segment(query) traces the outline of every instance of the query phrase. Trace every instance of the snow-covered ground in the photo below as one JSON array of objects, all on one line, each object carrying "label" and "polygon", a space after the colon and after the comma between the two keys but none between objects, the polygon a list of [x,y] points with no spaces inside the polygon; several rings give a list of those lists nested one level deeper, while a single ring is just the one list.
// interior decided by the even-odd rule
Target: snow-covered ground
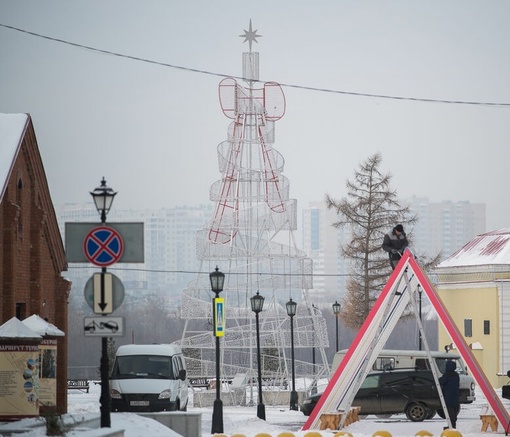
[{"label": "snow-covered ground", "polygon": [[[247,437],[255,437],[257,433],[265,432],[274,437],[285,431],[291,432],[297,437],[305,437],[308,431],[300,431],[307,418],[301,412],[289,410],[288,406],[266,406],[266,421],[256,418],[256,406],[251,407],[223,407],[224,433],[229,436],[236,433],[243,434]],[[404,415],[396,415],[388,419],[379,419],[374,416],[370,416],[345,428],[354,437],[373,437],[376,431],[387,431],[394,437],[405,437],[414,436],[418,431],[425,430],[439,437],[446,422],[437,416],[431,420],[415,423],[408,421]],[[112,429],[125,429],[125,437],[154,437],[158,436],[177,437],[176,433],[154,420],[127,413],[111,413]],[[99,404],[100,386],[92,383],[89,394],[74,390],[69,392],[69,413],[65,419],[77,422],[94,417],[99,419]],[[477,391],[477,399],[473,404],[463,405],[459,417],[457,428],[463,437],[477,437],[482,436],[480,414],[486,403],[482,394]],[[188,411],[202,413],[202,437],[211,437],[212,408],[196,408],[189,406]],[[87,437],[92,435],[94,431],[88,431],[83,427],[67,433],[69,437],[74,436]],[[46,435],[43,427],[21,435],[25,437],[38,437]],[[26,419],[16,423],[23,427],[38,420],[36,419]],[[335,434],[329,430],[318,432],[323,436],[331,437]],[[504,429],[499,425],[498,434],[504,434]],[[8,426],[0,424],[0,437],[2,434],[2,426]],[[508,401],[504,400],[505,406],[510,407]],[[489,429],[488,435],[496,435]],[[7,425],[12,428],[12,423]]]}]

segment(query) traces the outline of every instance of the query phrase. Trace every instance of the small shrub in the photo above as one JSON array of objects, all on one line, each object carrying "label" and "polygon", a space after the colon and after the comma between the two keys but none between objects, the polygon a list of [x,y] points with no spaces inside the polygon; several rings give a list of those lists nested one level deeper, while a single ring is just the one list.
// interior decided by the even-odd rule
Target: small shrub
[{"label": "small shrub", "polygon": [[46,424],[46,436],[60,436],[65,437],[71,426],[65,424],[61,416],[54,413],[48,413],[43,416]]}]

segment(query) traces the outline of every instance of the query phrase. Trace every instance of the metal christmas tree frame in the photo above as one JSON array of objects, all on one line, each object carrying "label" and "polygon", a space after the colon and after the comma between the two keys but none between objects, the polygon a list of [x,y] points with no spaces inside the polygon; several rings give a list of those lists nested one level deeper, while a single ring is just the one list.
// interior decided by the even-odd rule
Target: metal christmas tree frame
[{"label": "metal christmas tree frame", "polygon": [[[224,115],[233,121],[229,125],[227,139],[218,145],[218,161],[221,178],[210,187],[210,198],[216,205],[212,220],[197,236],[197,255],[201,262],[201,272],[209,272],[217,265],[225,275],[225,283],[222,295],[225,299],[226,331],[222,340],[221,373],[223,379],[231,381],[236,375],[245,374],[248,381],[255,375],[256,361],[255,317],[250,305],[250,298],[258,292],[265,297],[266,304],[260,315],[260,339],[262,351],[262,374],[266,384],[282,387],[290,380],[290,317],[286,314],[285,303],[290,297],[299,304],[294,319],[294,347],[318,351],[322,361],[318,364],[295,360],[295,377],[307,377],[311,385],[318,377],[326,377],[329,370],[324,350],[329,345],[325,321],[320,311],[311,304],[309,294],[313,287],[313,261],[296,247],[294,232],[297,228],[297,201],[289,198],[289,180],[283,175],[284,157],[273,147],[275,124],[285,113],[285,96],[279,84],[268,82],[255,89],[259,76],[258,65],[259,53],[251,51],[252,44],[260,36],[252,29],[250,20],[250,30],[241,35],[249,42],[250,52],[243,53],[243,80],[249,85],[245,88],[232,78],[223,79],[219,85],[219,99]],[[190,378],[206,378],[214,375],[214,334],[212,328],[212,296],[208,274],[198,274],[182,293],[181,317],[186,321],[180,344],[186,352]]]}]

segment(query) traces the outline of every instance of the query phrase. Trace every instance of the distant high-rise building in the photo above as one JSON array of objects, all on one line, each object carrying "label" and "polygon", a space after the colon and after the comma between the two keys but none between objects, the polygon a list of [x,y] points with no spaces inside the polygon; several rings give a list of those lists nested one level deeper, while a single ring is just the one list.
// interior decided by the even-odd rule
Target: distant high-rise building
[{"label": "distant high-rise building", "polygon": [[309,204],[309,208],[305,208],[302,212],[303,222],[303,249],[314,262],[314,302],[323,303],[334,302],[345,289],[348,267],[344,259],[340,254],[340,245],[348,241],[349,228],[333,228],[333,223],[338,219],[335,211],[326,207],[324,202],[316,201]]},{"label": "distant high-rise building", "polygon": [[[110,270],[121,278],[127,290],[158,292],[178,299],[183,289],[194,277],[200,266],[196,253],[196,232],[204,228],[213,212],[213,204],[142,210],[131,209],[120,210],[113,207],[108,216],[108,221],[130,222],[144,222],[145,263],[141,265],[114,265]],[[406,201],[419,218],[413,229],[408,230],[411,234],[413,248],[417,253],[432,256],[442,250],[443,260],[477,235],[486,232],[485,204],[460,201],[431,202],[426,198],[414,197]],[[303,250],[314,261],[314,289],[311,296],[314,303],[329,303],[343,295],[349,271],[344,259],[340,253],[340,245],[348,242],[349,228],[335,228],[331,225],[336,221],[336,211],[327,209],[324,202],[315,201],[302,211],[303,225]],[[58,205],[55,208],[61,233],[65,239],[64,226],[65,222],[99,222],[99,216],[93,202]],[[80,289],[93,272],[93,266],[72,266],[63,274],[73,282],[73,289]]]},{"label": "distant high-rise building", "polygon": [[[403,200],[418,217],[418,221],[413,228],[405,228],[411,239],[413,250],[418,254],[432,257],[441,251],[443,260],[476,236],[486,231],[486,211],[485,204],[465,201],[454,202],[452,201],[430,202],[428,198],[413,198]],[[349,274],[348,266],[341,254],[340,246],[349,242],[349,227],[336,228],[331,225],[338,219],[335,210],[329,210],[323,201],[315,201],[302,211],[303,223],[303,249],[314,261],[314,294],[316,302],[327,302],[335,300],[344,295],[347,275]]]},{"label": "distant high-rise building", "polygon": [[412,244],[417,253],[433,256],[441,251],[443,260],[452,254],[479,234],[486,232],[486,206],[482,203],[472,203],[468,201],[454,201],[431,202],[425,197],[413,197],[405,200],[413,212],[419,217],[412,231]]}]

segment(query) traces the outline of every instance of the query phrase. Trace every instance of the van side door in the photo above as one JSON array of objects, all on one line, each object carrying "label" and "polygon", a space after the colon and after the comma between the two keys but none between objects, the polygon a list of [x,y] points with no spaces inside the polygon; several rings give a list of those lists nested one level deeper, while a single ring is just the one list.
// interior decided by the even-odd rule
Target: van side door
[{"label": "van side door", "polygon": [[409,400],[409,396],[412,392],[412,384],[408,372],[389,372],[381,375],[380,387],[381,409],[382,414],[400,413],[404,411]]},{"label": "van side door", "polygon": [[442,409],[433,374],[429,371],[417,371],[412,374],[413,388],[413,397],[415,400],[426,404],[431,410]]},{"label": "van side door", "polygon": [[379,381],[381,375],[371,375],[369,374],[362,383],[352,403],[353,406],[361,406],[361,414],[378,414],[380,410]]}]

